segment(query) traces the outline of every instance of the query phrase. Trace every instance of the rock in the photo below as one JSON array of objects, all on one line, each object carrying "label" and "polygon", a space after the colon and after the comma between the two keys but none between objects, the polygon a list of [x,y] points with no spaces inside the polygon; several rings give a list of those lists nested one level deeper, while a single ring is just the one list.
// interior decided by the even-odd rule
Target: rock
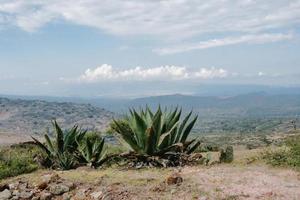
[{"label": "rock", "polygon": [[9,189],[9,185],[7,184],[0,184],[0,192],[4,191],[5,189]]},{"label": "rock", "polygon": [[168,185],[172,185],[176,184],[178,185],[182,183],[183,181],[183,179],[179,173],[173,173],[171,176],[167,177],[166,182]]},{"label": "rock", "polygon": [[33,196],[33,192],[31,191],[24,191],[20,192],[19,198],[20,197],[22,199],[31,199]]},{"label": "rock", "polygon": [[42,192],[40,195],[40,200],[51,200],[52,198],[52,194],[48,192]]},{"label": "rock", "polygon": [[40,200],[40,197],[35,196],[37,197],[32,197],[32,199],[30,200]]},{"label": "rock", "polygon": [[13,196],[12,200],[13,199],[19,199],[20,197],[20,192],[17,190],[13,190],[12,194]]},{"label": "rock", "polygon": [[42,181],[43,182],[50,183],[55,182],[61,179],[59,175],[57,174],[46,174],[41,177]]},{"label": "rock", "polygon": [[72,182],[68,181],[64,181],[64,183],[63,184],[68,187],[69,187],[69,190],[72,190],[76,188],[76,185]]},{"label": "rock", "polygon": [[19,190],[26,190],[27,187],[28,189],[28,182],[20,181],[19,182],[18,186],[17,186]]},{"label": "rock", "polygon": [[60,195],[69,191],[71,189],[67,186],[62,184],[54,184],[56,185],[51,185],[49,190],[52,194],[56,195]]},{"label": "rock", "polygon": [[10,190],[18,189],[17,188],[19,183],[12,183],[8,185]]},{"label": "rock", "polygon": [[43,190],[47,188],[48,187],[48,183],[46,182],[42,182],[40,183],[36,186],[39,190]]},{"label": "rock", "polygon": [[64,193],[62,197],[62,200],[71,200],[72,196],[72,195],[68,193]]},{"label": "rock", "polygon": [[79,200],[85,200],[87,198],[86,193],[89,189],[83,188],[85,189],[80,189],[77,191],[76,192],[75,197],[74,195],[74,199]]},{"label": "rock", "polygon": [[0,200],[7,200],[11,198],[12,197],[12,193],[7,189],[3,190],[5,191],[0,192]]},{"label": "rock", "polygon": [[94,192],[90,194],[91,198],[95,200],[99,200],[102,199],[103,195],[103,192],[101,191],[97,191],[99,192]]}]

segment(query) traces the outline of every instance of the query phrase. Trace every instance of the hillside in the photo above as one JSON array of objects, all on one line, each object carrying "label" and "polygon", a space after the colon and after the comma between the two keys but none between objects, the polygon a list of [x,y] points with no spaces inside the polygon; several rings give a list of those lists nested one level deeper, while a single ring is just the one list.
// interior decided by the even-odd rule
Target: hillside
[{"label": "hillside", "polygon": [[102,130],[107,127],[108,123],[113,117],[113,113],[101,108],[95,107],[89,104],[79,104],[67,102],[64,103],[50,102],[38,100],[26,100],[16,99],[0,98],[0,132],[4,133],[25,134],[42,134],[51,131],[51,120],[56,119],[63,127],[68,128],[76,124],[81,126],[90,130]]},{"label": "hillside", "polygon": [[199,115],[199,119],[195,131],[203,133],[221,133],[225,132],[248,133],[261,133],[278,131],[283,132],[289,131],[293,128],[292,121],[295,121],[297,126],[299,126],[300,108],[300,95],[295,94],[283,95],[272,95],[261,92],[234,96],[221,97],[213,96],[190,96],[177,94],[175,95],[155,96],[135,99],[129,102],[128,107],[137,107],[148,104],[151,107],[156,107],[157,105],[166,106],[181,106],[185,112],[191,110],[192,110]]}]

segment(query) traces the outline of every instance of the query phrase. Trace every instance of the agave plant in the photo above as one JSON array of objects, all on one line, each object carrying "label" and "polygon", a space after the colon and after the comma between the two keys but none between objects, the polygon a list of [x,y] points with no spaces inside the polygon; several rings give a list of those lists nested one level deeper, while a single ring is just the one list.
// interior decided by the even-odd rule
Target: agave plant
[{"label": "agave plant", "polygon": [[75,162],[74,157],[78,147],[78,141],[81,141],[86,133],[86,131],[80,130],[76,124],[73,128],[69,130],[63,131],[57,123],[56,121],[52,122],[56,135],[55,141],[52,141],[48,135],[47,134],[43,137],[45,137],[46,144],[44,144],[35,138],[33,136],[32,138],[41,149],[47,153],[48,159],[50,159],[55,166],[57,166],[62,169],[66,170],[74,167]]},{"label": "agave plant", "polygon": [[187,139],[197,119],[197,115],[191,120],[189,120],[192,114],[192,110],[181,122],[180,118],[182,114],[182,110],[177,108],[169,112],[166,110],[162,113],[160,106],[154,114],[147,106],[146,109],[141,109],[139,113],[134,109],[130,109],[130,114],[123,119],[118,121],[114,120],[114,124],[112,127],[131,148],[138,154],[152,156],[162,156],[168,153],[186,153],[188,154],[194,151],[200,144],[200,142],[193,139],[188,141]]},{"label": "agave plant", "polygon": [[78,146],[79,153],[78,157],[77,157],[80,163],[85,163],[93,167],[97,167],[101,165],[105,160],[104,145],[104,139],[99,136],[95,138],[85,137],[84,136],[83,142],[79,143]]}]

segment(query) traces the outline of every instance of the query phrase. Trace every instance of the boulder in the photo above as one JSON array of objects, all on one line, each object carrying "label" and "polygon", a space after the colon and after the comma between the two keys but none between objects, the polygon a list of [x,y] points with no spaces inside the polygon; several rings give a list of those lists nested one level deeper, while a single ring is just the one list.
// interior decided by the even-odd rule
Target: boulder
[{"label": "boulder", "polygon": [[103,196],[103,192],[101,191],[94,191],[96,192],[92,192],[90,195],[90,197],[94,200],[101,200]]},{"label": "boulder", "polygon": [[42,192],[40,195],[40,200],[51,200],[53,195],[51,193],[47,192]]},{"label": "boulder", "polygon": [[10,192],[8,189],[6,189],[1,192],[0,193],[0,200],[7,200],[11,198],[12,196],[11,190]]},{"label": "boulder", "polygon": [[33,192],[31,191],[22,191],[21,193],[20,191],[19,197],[22,199],[31,199],[33,196]]},{"label": "boulder", "polygon": [[69,191],[70,189],[69,187],[63,184],[53,184],[55,185],[50,185],[50,189],[49,190],[52,194],[56,195],[60,195]]}]

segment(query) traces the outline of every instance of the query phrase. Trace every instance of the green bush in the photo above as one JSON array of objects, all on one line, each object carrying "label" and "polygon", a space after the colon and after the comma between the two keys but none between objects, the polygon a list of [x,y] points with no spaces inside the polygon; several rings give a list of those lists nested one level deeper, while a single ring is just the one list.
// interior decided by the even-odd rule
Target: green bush
[{"label": "green bush", "polygon": [[268,164],[270,164],[274,166],[287,166],[296,168],[300,169],[300,136],[296,136],[296,137],[289,138],[285,143],[286,147],[282,149],[282,148],[278,150],[270,150],[263,153],[263,159],[265,159],[266,160]]},{"label": "green bush", "polygon": [[36,170],[40,166],[35,162],[34,158],[38,155],[43,153],[35,146],[33,145],[27,145],[25,146],[18,146],[10,148],[7,148],[0,150],[0,179],[4,179],[5,178],[19,175],[25,173],[29,173]]},{"label": "green bush", "polygon": [[227,146],[224,151],[224,149],[221,149],[220,153],[220,157],[219,159],[221,163],[231,163],[233,160],[234,156],[233,151],[233,147],[231,146]]}]

